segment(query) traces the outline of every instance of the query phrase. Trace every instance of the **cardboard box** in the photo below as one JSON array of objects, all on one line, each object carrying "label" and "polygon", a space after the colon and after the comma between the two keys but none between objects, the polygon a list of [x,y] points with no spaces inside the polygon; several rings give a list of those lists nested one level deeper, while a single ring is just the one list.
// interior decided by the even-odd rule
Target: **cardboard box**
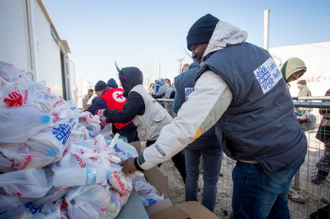
[{"label": "cardboard box", "polygon": [[[174,206],[169,198],[168,199],[169,195],[168,176],[157,166],[145,171],[144,172],[145,176],[148,182],[156,188],[160,193],[164,195],[164,200],[161,201],[149,206],[145,207],[147,213],[151,219],[202,219],[206,218],[211,219],[218,219],[218,217],[198,202],[194,201],[186,202],[175,205]],[[133,142],[129,143],[137,149],[138,153],[141,153],[141,146],[140,142]]]}]

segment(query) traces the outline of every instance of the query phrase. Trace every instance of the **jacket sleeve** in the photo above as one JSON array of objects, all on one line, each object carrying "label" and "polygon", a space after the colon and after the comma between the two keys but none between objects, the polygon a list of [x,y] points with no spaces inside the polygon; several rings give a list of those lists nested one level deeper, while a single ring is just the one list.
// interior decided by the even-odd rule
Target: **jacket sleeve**
[{"label": "jacket sleeve", "polygon": [[86,111],[90,112],[93,115],[95,115],[95,111],[100,109],[104,109],[107,108],[107,105],[104,99],[100,97],[96,99],[94,103],[91,103],[93,104],[84,111]]},{"label": "jacket sleeve", "polygon": [[153,145],[147,148],[138,156],[137,161],[140,168],[147,170],[156,165],[169,159],[180,151],[208,130],[220,119],[222,115],[227,109],[232,100],[232,94],[226,83],[218,75],[211,71],[205,71],[196,83],[194,91],[190,94],[188,100],[181,107],[176,118],[174,119],[172,123],[164,127],[163,127],[157,140]]},{"label": "jacket sleeve", "polygon": [[176,90],[173,103],[173,110],[175,114],[176,112],[176,115],[179,109],[179,94]]},{"label": "jacket sleeve", "polygon": [[104,111],[104,115],[107,119],[109,123],[124,123],[122,124],[129,122],[135,118],[141,111],[142,108],[144,108],[144,102],[141,96],[136,92],[131,92],[128,96],[127,101],[121,111],[111,109],[107,109]]}]

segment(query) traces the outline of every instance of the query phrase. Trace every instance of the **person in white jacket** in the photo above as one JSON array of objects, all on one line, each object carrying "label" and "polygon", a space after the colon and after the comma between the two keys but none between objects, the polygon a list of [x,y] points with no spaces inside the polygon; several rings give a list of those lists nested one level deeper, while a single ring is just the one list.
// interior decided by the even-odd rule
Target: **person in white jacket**
[{"label": "person in white jacket", "polygon": [[137,170],[147,170],[161,162],[167,160],[207,131],[214,125],[219,126],[223,132],[226,143],[223,150],[228,156],[237,161],[232,174],[233,181],[232,212],[229,218],[291,218],[288,206],[288,194],[292,178],[303,162],[307,151],[307,141],[294,115],[293,104],[285,82],[280,71],[268,51],[246,42],[247,33],[225,21],[221,21],[208,13],[195,22],[188,32],[187,41],[187,48],[192,51],[192,56],[201,64],[196,76],[196,84],[188,99],[182,106],[173,122],[162,129],[156,143],[146,149],[136,158],[131,158],[121,163],[123,172],[130,174]]}]

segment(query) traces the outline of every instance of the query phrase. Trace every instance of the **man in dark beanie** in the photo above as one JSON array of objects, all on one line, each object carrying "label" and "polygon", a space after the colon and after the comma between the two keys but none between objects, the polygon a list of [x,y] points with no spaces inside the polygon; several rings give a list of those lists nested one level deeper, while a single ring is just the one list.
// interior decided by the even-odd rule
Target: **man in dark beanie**
[{"label": "man in dark beanie", "polygon": [[[292,178],[303,162],[307,149],[306,137],[300,127],[294,113],[293,103],[281,73],[268,51],[246,42],[247,33],[225,21],[220,20],[215,24],[216,18],[208,14],[195,22],[188,32],[187,41],[188,49],[192,51],[192,56],[201,64],[196,76],[194,90],[189,96],[188,100],[183,104],[173,122],[163,128],[155,144],[147,148],[136,158],[130,158],[122,163],[122,169],[126,174],[131,174],[138,169],[146,170],[168,159],[189,144],[202,135],[214,125],[221,128],[225,141],[223,145],[224,152],[231,158],[237,161],[232,173],[233,183],[232,212],[229,218],[291,218],[288,206],[288,194]],[[209,30],[213,26],[213,32],[209,40],[205,42],[209,35]]]},{"label": "man in dark beanie", "polygon": [[[88,111],[94,115],[97,114],[97,111],[102,109],[107,108],[115,110],[121,110],[125,104],[127,100],[123,95],[124,90],[120,88],[118,86],[114,79],[112,79],[111,84],[112,87],[116,87],[118,88],[111,88],[102,80],[98,81],[95,85],[95,92],[98,97],[86,111]],[[137,133],[137,128],[133,123],[131,119],[130,121],[123,123],[112,123],[112,133],[115,134],[119,132],[120,136],[125,136],[129,142],[133,142],[138,140]],[[104,124],[108,122],[104,122]]]},{"label": "man in dark beanie", "polygon": [[107,88],[107,85],[104,81],[100,80],[99,80],[95,85],[94,89],[97,96],[100,97],[105,89]]}]

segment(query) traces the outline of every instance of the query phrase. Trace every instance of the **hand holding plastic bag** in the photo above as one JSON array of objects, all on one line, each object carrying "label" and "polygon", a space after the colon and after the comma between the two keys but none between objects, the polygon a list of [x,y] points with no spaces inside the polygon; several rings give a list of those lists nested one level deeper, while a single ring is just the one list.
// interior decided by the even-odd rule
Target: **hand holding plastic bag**
[{"label": "hand holding plastic bag", "polygon": [[105,109],[100,109],[95,111],[95,115],[99,115],[97,116],[102,117],[104,116],[104,113]]}]

